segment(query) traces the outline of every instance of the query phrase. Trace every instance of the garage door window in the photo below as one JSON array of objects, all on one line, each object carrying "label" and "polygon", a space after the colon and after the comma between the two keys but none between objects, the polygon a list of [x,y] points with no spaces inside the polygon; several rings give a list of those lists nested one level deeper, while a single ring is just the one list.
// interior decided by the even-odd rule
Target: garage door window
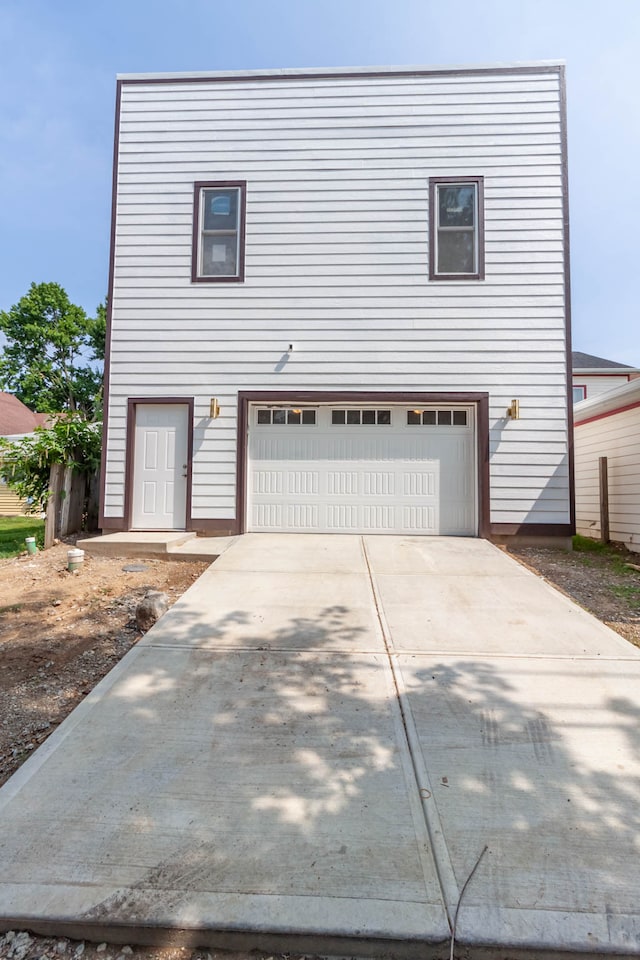
[{"label": "garage door window", "polygon": [[299,425],[316,425],[316,410],[312,409],[288,408],[282,408],[274,409],[268,408],[266,409],[258,409],[257,414],[256,421],[259,426],[267,426],[272,425],[276,426]]},{"label": "garage door window", "polygon": [[467,426],[468,419],[466,410],[456,410],[414,409],[407,411],[407,425],[412,426],[422,425],[441,426]]},{"label": "garage door window", "polygon": [[375,410],[371,409],[359,410],[350,409],[346,410],[332,410],[332,425],[336,426],[345,425],[363,425],[374,426],[391,425],[391,412],[389,409],[383,410]]}]

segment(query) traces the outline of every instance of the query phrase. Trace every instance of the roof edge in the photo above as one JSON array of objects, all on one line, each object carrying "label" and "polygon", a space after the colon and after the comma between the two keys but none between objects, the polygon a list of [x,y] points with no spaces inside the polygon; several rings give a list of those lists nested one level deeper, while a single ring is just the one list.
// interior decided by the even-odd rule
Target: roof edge
[{"label": "roof edge", "polygon": [[117,74],[117,80],[124,83],[135,82],[157,81],[238,80],[270,79],[323,78],[338,77],[349,78],[381,76],[420,76],[456,74],[474,74],[478,73],[556,71],[565,67],[565,60],[541,60],[540,61],[502,62],[487,64],[432,66],[419,65],[389,66],[270,68],[252,70],[127,73]]},{"label": "roof edge", "polygon": [[589,375],[603,375],[612,376],[636,373],[640,373],[640,368],[629,366],[616,366],[612,367],[572,367],[573,374],[582,376]]},{"label": "roof edge", "polygon": [[605,393],[592,398],[588,398],[575,404],[574,408],[574,420],[577,425],[596,416],[603,414],[611,414],[630,405],[640,401],[640,377],[613,388]]}]

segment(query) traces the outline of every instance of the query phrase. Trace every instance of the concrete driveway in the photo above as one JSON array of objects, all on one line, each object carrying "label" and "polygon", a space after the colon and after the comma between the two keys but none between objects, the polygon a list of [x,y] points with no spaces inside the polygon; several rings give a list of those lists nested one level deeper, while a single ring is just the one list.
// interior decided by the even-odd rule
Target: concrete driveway
[{"label": "concrete driveway", "polygon": [[447,957],[454,921],[457,944],[471,955],[515,958],[524,952],[637,955],[640,951],[640,735],[638,697],[640,652],[486,541],[465,539],[250,534],[239,539],[197,582],[0,791],[0,927],[124,942],[180,942],[233,948],[422,957]]}]

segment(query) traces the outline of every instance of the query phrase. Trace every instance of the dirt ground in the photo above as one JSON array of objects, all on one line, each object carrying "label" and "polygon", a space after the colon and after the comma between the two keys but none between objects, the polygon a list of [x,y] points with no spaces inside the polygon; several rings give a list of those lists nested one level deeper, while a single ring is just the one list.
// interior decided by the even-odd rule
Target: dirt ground
[{"label": "dirt ground", "polygon": [[[0,697],[3,703],[0,736],[0,784],[6,780],[141,636],[135,624],[135,607],[148,589],[163,590],[173,603],[205,570],[207,563],[92,558],[86,555],[82,571],[72,574],[66,570],[68,543],[64,543],[38,555],[0,561]],[[626,566],[627,562],[640,564],[640,556],[621,550],[604,555],[536,548],[510,550],[511,555],[568,595],[636,646],[640,646],[640,571]],[[177,947],[144,947],[86,943],[62,938],[46,938],[15,931],[0,936],[0,960],[214,960],[305,960],[298,955],[237,954]]]},{"label": "dirt ground", "polygon": [[[67,554],[70,544],[62,543],[45,552],[0,561],[0,698],[2,705],[0,736],[0,783],[4,782],[140,638],[135,621],[135,607],[149,588],[166,592],[171,605],[206,569],[207,564],[180,561],[130,560],[85,557],[81,572],[67,572]],[[128,566],[144,567],[140,570],[126,570]]]},{"label": "dirt ground", "polygon": [[531,547],[508,550],[511,555],[568,596],[634,645],[640,648],[640,570],[636,570],[628,564],[640,566],[640,554],[628,552],[623,545],[612,545],[606,553],[574,551],[563,551],[556,548],[537,548]]}]

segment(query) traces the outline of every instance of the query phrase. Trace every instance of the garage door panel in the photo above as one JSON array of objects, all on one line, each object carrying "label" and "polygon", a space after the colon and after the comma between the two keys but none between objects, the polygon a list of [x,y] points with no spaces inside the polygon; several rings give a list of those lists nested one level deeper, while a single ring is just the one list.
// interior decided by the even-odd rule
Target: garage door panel
[{"label": "garage door panel", "polygon": [[306,470],[287,471],[287,494],[295,496],[302,496],[306,497],[319,494],[319,472],[310,465],[310,469]]},{"label": "garage door panel", "polygon": [[385,532],[392,532],[396,526],[396,507],[389,505],[363,505],[362,510],[362,521],[364,529],[368,531]]},{"label": "garage door panel", "polygon": [[283,475],[278,469],[266,470],[263,469],[259,470],[255,470],[252,476],[252,484],[254,494],[263,495],[278,495],[282,494],[284,480]]},{"label": "garage door panel", "polygon": [[435,506],[405,506],[402,512],[403,532],[436,535],[438,532],[436,510]]},{"label": "garage door panel", "polygon": [[433,498],[437,496],[438,486],[438,464],[425,463],[422,471],[403,472],[403,495],[409,497]]},{"label": "garage door panel", "polygon": [[472,408],[466,408],[466,423],[456,426],[436,423],[409,425],[406,408],[392,408],[391,419],[372,425],[342,423],[333,425],[331,408],[317,407],[315,424],[290,423],[285,416],[264,425],[252,418],[249,439],[249,502],[248,525],[250,530],[313,532],[328,531],[473,535],[477,531],[475,498],[476,484],[475,449]]},{"label": "garage door panel", "polygon": [[282,505],[271,503],[260,503],[252,505],[252,528],[256,530],[279,530],[283,528],[283,520]]},{"label": "garage door panel", "polygon": [[327,529],[334,531],[342,530],[348,532],[357,532],[359,528],[358,506],[354,504],[326,504],[326,517]]},{"label": "garage door panel", "polygon": [[316,504],[289,504],[287,508],[287,525],[289,529],[301,531],[317,531],[319,528],[319,506]]},{"label": "garage door panel", "polygon": [[354,496],[358,494],[358,483],[359,477],[356,472],[347,472],[329,469],[326,476],[327,480],[327,494],[332,497],[341,496]]},{"label": "garage door panel", "polygon": [[382,496],[386,497],[395,495],[396,491],[396,479],[395,474],[391,471],[367,471],[362,474],[362,492],[364,496]]}]

